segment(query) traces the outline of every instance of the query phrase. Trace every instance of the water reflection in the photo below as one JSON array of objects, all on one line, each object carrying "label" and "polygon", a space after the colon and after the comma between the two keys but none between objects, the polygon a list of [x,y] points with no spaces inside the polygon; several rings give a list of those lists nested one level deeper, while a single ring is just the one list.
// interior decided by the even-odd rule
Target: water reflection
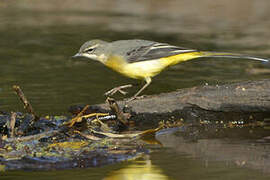
[{"label": "water reflection", "polygon": [[111,172],[107,177],[102,180],[167,180],[170,178],[164,174],[162,170],[162,169],[157,166],[152,164],[151,160],[148,157],[148,160],[135,161],[131,164],[119,170]]},{"label": "water reflection", "polygon": [[[181,154],[186,154],[189,158],[194,159],[198,159],[202,161],[205,165],[207,167],[216,162],[220,162],[225,163],[227,167],[242,167],[261,170],[261,171],[266,173],[270,173],[270,160],[268,155],[270,151],[269,141],[265,137],[259,138],[260,133],[264,136],[269,134],[269,130],[266,130],[253,128],[251,129],[247,128],[241,133],[245,133],[245,136],[250,136],[250,138],[243,138],[238,131],[240,129],[230,130],[224,130],[224,132],[216,132],[216,137],[218,137],[217,133],[223,134],[223,138],[220,137],[218,138],[213,137],[203,138],[197,137],[210,132],[204,132],[200,131],[200,135],[192,134],[188,136],[179,134],[161,135],[156,138],[164,145],[162,146],[172,149],[174,153]],[[251,141],[251,137],[257,137]],[[237,137],[229,137],[233,135]],[[221,129],[216,131],[222,131]]]},{"label": "water reflection", "polygon": [[146,156],[143,160],[130,162],[125,166],[109,173],[104,179],[167,179],[196,179],[196,178],[209,180],[209,178],[228,179],[266,179],[270,177],[270,162],[268,154],[270,153],[269,138],[269,130],[265,127],[250,128],[248,127],[223,128],[203,130],[203,128],[194,128],[190,131],[186,128],[175,133],[175,131],[164,131],[168,133],[161,133],[156,136],[157,140],[162,144],[162,149],[151,148],[153,152],[148,156]]}]

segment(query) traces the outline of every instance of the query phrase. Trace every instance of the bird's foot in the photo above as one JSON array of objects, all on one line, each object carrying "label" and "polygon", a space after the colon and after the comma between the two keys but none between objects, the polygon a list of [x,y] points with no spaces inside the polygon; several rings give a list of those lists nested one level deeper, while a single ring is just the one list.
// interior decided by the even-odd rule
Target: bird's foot
[{"label": "bird's foot", "polygon": [[127,93],[128,92],[121,90],[124,89],[129,88],[133,86],[130,84],[127,85],[123,85],[123,86],[116,87],[108,91],[103,95],[107,96],[111,96],[115,94],[116,92],[120,92],[121,94],[126,95]]}]

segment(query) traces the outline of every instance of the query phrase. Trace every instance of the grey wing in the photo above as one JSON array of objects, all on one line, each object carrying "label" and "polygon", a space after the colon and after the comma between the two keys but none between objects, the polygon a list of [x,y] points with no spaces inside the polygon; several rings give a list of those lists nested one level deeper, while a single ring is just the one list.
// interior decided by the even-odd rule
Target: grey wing
[{"label": "grey wing", "polygon": [[142,45],[135,48],[131,50],[126,53],[127,59],[129,63],[138,62],[148,60],[152,60],[170,56],[183,53],[190,52],[195,52],[198,50],[184,48],[182,47],[175,46],[164,43],[160,43],[154,42],[145,46]]}]

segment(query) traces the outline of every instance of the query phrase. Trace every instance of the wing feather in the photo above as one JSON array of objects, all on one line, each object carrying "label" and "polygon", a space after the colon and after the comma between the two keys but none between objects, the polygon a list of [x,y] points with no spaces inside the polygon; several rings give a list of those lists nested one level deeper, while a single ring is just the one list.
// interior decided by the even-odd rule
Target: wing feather
[{"label": "wing feather", "polygon": [[145,46],[139,46],[127,52],[126,54],[128,62],[131,63],[149,60],[153,60],[161,58],[188,52],[195,52],[198,50],[184,48],[182,47],[175,46],[164,43],[158,43],[154,42]]}]

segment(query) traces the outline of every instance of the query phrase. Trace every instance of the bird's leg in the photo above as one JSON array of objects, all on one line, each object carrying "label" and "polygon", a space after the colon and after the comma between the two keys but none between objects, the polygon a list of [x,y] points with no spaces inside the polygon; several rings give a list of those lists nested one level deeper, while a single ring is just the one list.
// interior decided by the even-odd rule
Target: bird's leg
[{"label": "bird's leg", "polygon": [[151,84],[151,79],[152,78],[148,77],[146,78],[145,79],[146,83],[134,96],[127,100],[127,102],[129,102],[137,98],[138,95],[148,86],[149,86],[150,82]]},{"label": "bird's leg", "polygon": [[116,92],[120,92],[121,94],[126,95],[127,93],[128,92],[121,90],[124,89],[132,87],[132,84],[127,84],[129,85],[125,85],[117,87],[116,87],[108,91],[103,95],[108,96],[110,96],[116,93]]}]

